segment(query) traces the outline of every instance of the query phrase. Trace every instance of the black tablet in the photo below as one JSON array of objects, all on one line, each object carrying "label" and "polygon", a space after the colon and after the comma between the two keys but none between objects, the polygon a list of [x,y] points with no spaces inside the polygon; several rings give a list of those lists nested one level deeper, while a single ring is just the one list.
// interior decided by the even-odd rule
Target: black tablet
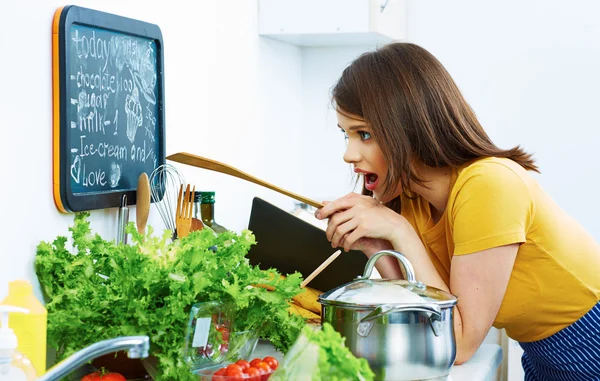
[{"label": "black tablet", "polygon": [[[310,274],[324,261],[336,251],[329,242],[324,231],[284,210],[259,198],[254,197],[248,227],[255,235],[257,242],[249,251],[248,256],[251,264],[258,265],[262,269],[274,268],[283,274],[288,274],[298,271],[306,278]],[[362,275],[367,259],[366,255],[360,251],[348,251],[343,253],[314,279],[308,286],[324,292],[351,281],[357,276]]]}]

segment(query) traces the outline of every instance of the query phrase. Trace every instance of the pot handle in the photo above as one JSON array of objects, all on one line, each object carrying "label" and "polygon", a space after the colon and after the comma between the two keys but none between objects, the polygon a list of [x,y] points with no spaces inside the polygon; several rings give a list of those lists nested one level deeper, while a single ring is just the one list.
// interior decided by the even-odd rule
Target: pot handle
[{"label": "pot handle", "polygon": [[371,275],[376,261],[383,256],[393,256],[400,262],[404,269],[406,274],[407,279],[406,280],[414,284],[421,283],[416,281],[415,276],[414,270],[410,262],[404,255],[397,251],[389,250],[381,250],[370,257],[365,266],[363,274],[356,279],[369,279]]},{"label": "pot handle", "polygon": [[435,335],[439,337],[439,325],[434,323],[438,323],[442,318],[441,308],[437,304],[431,303],[422,304],[422,303],[409,303],[401,305],[380,305],[368,315],[361,319],[357,328],[357,333],[364,338],[368,336],[374,324],[374,320],[389,313],[408,311],[417,311],[431,314],[430,319]]}]

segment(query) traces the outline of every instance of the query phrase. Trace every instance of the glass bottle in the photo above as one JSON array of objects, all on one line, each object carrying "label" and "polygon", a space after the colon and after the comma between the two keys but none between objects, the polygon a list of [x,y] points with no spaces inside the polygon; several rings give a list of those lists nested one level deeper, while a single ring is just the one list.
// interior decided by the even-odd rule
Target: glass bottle
[{"label": "glass bottle", "polygon": [[207,191],[205,192],[200,192],[200,213],[202,222],[207,226],[211,227],[216,233],[226,232],[227,229],[215,222],[214,215],[215,193],[214,191]]}]

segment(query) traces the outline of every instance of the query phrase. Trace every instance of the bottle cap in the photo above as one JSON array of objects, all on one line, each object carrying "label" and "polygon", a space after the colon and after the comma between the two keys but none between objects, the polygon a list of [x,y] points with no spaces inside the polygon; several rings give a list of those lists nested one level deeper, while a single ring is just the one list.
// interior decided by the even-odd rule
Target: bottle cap
[{"label": "bottle cap", "polygon": [[206,192],[201,192],[202,203],[205,204],[214,204],[215,202],[215,192],[213,191],[204,191]]},{"label": "bottle cap", "polygon": [[9,312],[18,312],[27,314],[29,311],[23,308],[6,305],[0,305],[0,314],[1,318],[0,333],[0,350],[5,349],[16,349],[18,345],[17,337],[12,329],[8,328],[9,316]]},{"label": "bottle cap", "polygon": [[199,191],[195,191],[194,194],[194,203],[197,203],[201,201],[201,193],[203,193]]}]

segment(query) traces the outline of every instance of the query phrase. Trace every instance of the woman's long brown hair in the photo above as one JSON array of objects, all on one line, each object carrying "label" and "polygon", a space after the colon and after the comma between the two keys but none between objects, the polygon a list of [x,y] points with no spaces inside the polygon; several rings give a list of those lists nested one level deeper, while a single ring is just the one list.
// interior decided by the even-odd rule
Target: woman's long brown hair
[{"label": "woman's long brown hair", "polygon": [[[332,91],[332,103],[338,111],[350,117],[361,117],[372,129],[372,134],[388,161],[388,174],[383,184],[383,194],[388,196],[397,189],[397,184],[401,183],[403,192],[408,192],[410,181],[426,186],[410,166],[414,158],[431,167],[459,167],[475,159],[486,157],[500,157],[512,159],[526,169],[539,172],[531,155],[518,146],[508,150],[499,149],[485,132],[449,74],[437,59],[422,47],[409,43],[392,43],[372,52],[364,53],[347,67]],[[399,200],[389,203],[397,206]],[[365,195],[371,193],[364,190]]]}]

